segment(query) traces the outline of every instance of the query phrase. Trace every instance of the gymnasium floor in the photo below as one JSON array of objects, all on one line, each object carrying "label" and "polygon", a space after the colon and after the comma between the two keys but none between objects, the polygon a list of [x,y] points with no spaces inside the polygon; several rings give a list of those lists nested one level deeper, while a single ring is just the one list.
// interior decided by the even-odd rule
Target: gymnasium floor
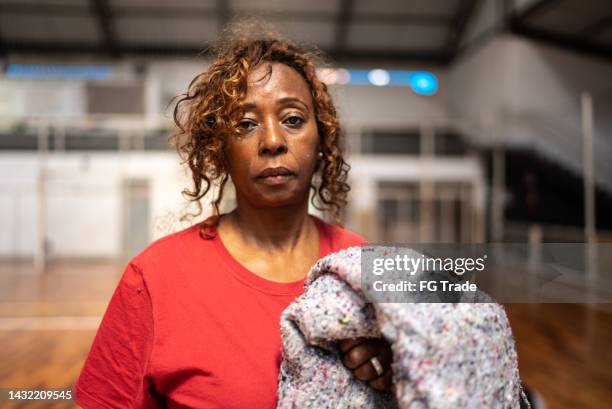
[{"label": "gymnasium floor", "polygon": [[[41,277],[33,274],[30,263],[5,263],[0,264],[0,378],[0,387],[27,388],[67,388],[72,386],[79,372],[106,304],[123,269],[123,265],[106,262],[87,262],[53,263]],[[537,391],[544,397],[549,409],[612,408],[612,315],[609,308],[592,309],[582,305],[568,304],[528,305],[515,304],[505,306],[517,341],[521,374],[524,384]],[[57,408],[78,407],[65,404],[27,403],[17,404],[0,403],[1,408]]]}]

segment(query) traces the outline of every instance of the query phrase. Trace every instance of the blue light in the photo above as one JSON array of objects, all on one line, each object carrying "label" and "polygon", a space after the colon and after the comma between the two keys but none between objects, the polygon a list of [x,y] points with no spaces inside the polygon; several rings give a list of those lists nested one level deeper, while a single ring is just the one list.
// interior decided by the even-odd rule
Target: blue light
[{"label": "blue light", "polygon": [[365,85],[392,86],[409,87],[416,93],[420,95],[435,95],[438,89],[438,79],[433,73],[426,71],[406,71],[394,70],[388,71],[379,69],[374,70],[349,69],[348,71],[348,84],[353,85]]},{"label": "blue light", "polygon": [[370,72],[370,70],[348,69],[350,76],[349,84],[354,85],[371,85],[370,81],[368,77]]},{"label": "blue light", "polygon": [[438,81],[435,75],[429,72],[421,71],[419,72],[414,72],[410,74],[409,83],[411,88],[415,93],[423,95],[432,95],[436,93],[438,88]]},{"label": "blue light", "polygon": [[93,80],[108,79],[112,72],[112,66],[82,65],[41,64],[9,64],[6,69],[5,73],[7,77],[14,78],[36,78],[59,79],[84,80]]},{"label": "blue light", "polygon": [[410,84],[410,77],[412,73],[411,71],[400,71],[394,70],[396,71],[390,71],[390,80],[389,85],[396,86],[409,86]]}]

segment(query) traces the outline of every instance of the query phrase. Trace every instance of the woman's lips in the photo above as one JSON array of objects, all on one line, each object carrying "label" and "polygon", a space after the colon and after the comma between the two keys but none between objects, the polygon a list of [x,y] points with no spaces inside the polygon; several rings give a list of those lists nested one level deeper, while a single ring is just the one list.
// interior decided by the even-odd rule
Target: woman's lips
[{"label": "woman's lips", "polygon": [[273,186],[276,185],[281,185],[289,181],[293,176],[291,175],[279,175],[277,176],[271,176],[265,177],[260,179],[264,184]]},{"label": "woman's lips", "polygon": [[264,184],[273,186],[276,185],[280,185],[285,183],[295,176],[293,172],[288,169],[284,167],[277,167],[275,168],[266,168],[258,175],[258,179]]}]

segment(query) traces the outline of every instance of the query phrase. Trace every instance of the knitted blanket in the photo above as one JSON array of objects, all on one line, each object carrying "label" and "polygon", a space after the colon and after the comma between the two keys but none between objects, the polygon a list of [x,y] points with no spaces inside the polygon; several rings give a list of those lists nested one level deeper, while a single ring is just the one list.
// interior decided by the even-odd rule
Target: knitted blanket
[{"label": "knitted blanket", "polygon": [[[280,369],[278,391],[278,408],[515,408],[529,406],[521,387],[513,336],[503,307],[495,303],[369,303],[361,289],[361,248],[354,247],[330,255],[318,261],[309,272],[304,293],[285,309],[281,317],[281,329],[283,358]],[[389,392],[378,392],[356,378],[342,363],[336,341],[356,337],[381,337],[390,342],[393,354],[393,389]]]}]

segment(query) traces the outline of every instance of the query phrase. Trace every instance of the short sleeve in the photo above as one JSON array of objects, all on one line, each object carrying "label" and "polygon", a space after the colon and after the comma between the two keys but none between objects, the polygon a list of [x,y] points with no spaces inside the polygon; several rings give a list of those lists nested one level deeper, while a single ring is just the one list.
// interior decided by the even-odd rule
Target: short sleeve
[{"label": "short sleeve", "polygon": [[129,262],[112,296],[78,380],[75,388],[76,402],[84,408],[153,408],[157,407],[148,391],[149,383],[147,376],[148,368],[153,342],[153,320],[151,299],[141,271],[135,264]]}]

